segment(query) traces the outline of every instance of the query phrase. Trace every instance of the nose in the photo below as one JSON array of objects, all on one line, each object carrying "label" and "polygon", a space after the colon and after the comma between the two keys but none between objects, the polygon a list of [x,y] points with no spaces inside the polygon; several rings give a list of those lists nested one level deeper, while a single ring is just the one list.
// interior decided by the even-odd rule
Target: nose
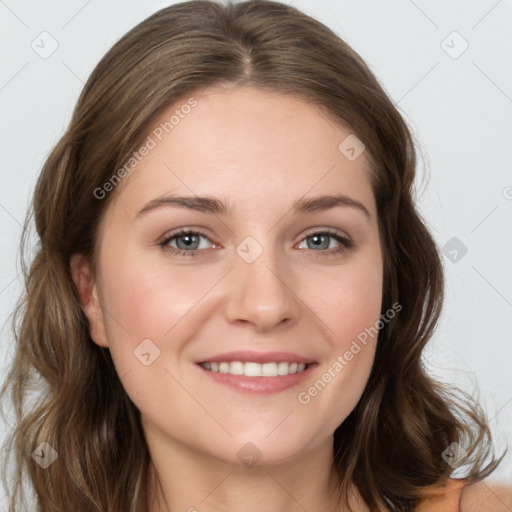
[{"label": "nose", "polygon": [[251,264],[237,253],[234,254],[234,267],[230,274],[231,285],[228,292],[228,298],[225,310],[227,320],[231,323],[240,324],[244,323],[251,324],[259,332],[268,331],[282,324],[291,324],[299,318],[299,300],[289,267],[284,271],[284,260],[279,261],[275,251],[265,249]]}]

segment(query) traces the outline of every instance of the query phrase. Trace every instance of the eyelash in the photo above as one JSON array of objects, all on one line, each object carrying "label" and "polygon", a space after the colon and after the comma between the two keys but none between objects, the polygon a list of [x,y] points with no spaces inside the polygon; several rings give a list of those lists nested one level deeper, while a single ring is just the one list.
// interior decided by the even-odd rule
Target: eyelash
[{"label": "eyelash", "polygon": [[[301,241],[316,235],[327,235],[337,240],[340,244],[337,248],[318,251],[308,249],[314,253],[321,253],[314,256],[317,257],[323,257],[335,256],[344,252],[352,248],[354,244],[352,240],[342,236],[337,232],[326,229],[325,230],[314,232],[307,235]],[[165,239],[158,243],[158,244],[163,250],[172,254],[180,256],[195,256],[203,250],[197,250],[186,251],[168,246],[169,242],[176,238],[186,235],[192,235],[204,237],[209,240],[208,236],[199,231],[182,229],[165,238]]]}]

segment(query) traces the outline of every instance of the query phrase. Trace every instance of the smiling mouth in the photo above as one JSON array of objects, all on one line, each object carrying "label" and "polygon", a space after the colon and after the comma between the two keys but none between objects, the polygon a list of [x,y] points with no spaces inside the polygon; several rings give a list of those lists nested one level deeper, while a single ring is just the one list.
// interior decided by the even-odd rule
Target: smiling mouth
[{"label": "smiling mouth", "polygon": [[211,372],[234,375],[242,375],[248,377],[276,377],[296,374],[301,373],[311,365],[309,364],[293,362],[274,362],[262,363],[252,362],[232,361],[230,362],[205,362],[199,363],[203,368]]}]

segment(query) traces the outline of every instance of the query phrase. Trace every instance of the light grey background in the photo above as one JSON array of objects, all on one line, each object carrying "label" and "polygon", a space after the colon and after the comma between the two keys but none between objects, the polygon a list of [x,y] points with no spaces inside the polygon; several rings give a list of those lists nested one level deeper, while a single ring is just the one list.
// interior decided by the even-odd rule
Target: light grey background
[{"label": "light grey background", "polygon": [[[455,383],[479,398],[491,418],[498,451],[512,443],[512,36],[512,2],[508,0],[441,1],[399,0],[296,0],[293,5],[324,22],[349,43],[365,59],[408,122],[419,144],[418,202],[440,247],[444,247],[448,297],[440,326],[426,354],[431,371],[443,380]],[[65,129],[83,84],[97,62],[117,39],[153,12],[172,3],[168,1],[116,0],[57,0],[41,2],[34,0],[0,0],[0,33],[3,61],[0,71],[0,101],[2,116],[0,139],[2,157],[0,199],[1,246],[0,279],[1,364],[6,366],[13,351],[9,316],[22,288],[17,254],[21,227],[41,164]],[[512,483],[512,452],[492,479]],[[59,47],[48,56],[53,44]]]}]

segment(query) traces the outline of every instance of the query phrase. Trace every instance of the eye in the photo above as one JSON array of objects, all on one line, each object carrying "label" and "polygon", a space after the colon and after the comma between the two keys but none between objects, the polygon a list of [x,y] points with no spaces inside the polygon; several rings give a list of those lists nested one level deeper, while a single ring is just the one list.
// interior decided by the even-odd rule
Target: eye
[{"label": "eye", "polygon": [[[325,230],[312,233],[308,235],[303,239],[306,243],[308,249],[312,249],[312,251],[321,254],[315,254],[315,256],[320,256],[324,255],[326,256],[339,254],[353,247],[353,241],[349,238],[340,234],[340,233],[328,230]],[[330,242],[334,239],[338,244],[338,246],[329,248]],[[310,239],[311,243],[307,243]]]},{"label": "eye", "polygon": [[[200,238],[209,240],[205,234],[198,231],[187,230],[183,229],[166,238],[158,244],[163,249],[173,254],[192,256],[196,255],[197,250],[206,248],[205,247],[201,247]],[[172,242],[176,242],[177,247],[173,247],[169,245]]]},{"label": "eye", "polygon": [[[196,256],[198,252],[208,248],[208,243],[201,245],[201,239],[210,241],[207,235],[199,231],[182,229],[167,237],[158,244],[162,249],[172,254],[183,256]],[[317,254],[314,256],[326,256],[339,254],[353,247],[353,241],[349,238],[337,232],[328,230],[324,230],[311,233],[304,238],[301,244],[306,243],[308,249]],[[336,241],[338,245],[334,247],[330,247],[332,240]],[[176,244],[176,246],[170,245],[171,244]]]}]

